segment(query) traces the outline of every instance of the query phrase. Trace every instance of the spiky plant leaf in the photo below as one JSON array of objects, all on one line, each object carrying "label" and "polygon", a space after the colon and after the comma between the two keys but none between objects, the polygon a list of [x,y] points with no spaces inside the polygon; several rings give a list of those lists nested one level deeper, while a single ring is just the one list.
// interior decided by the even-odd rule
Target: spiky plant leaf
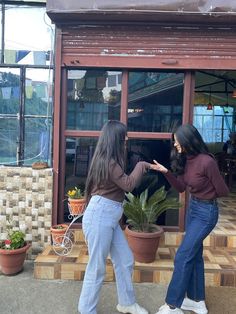
[{"label": "spiky plant leaf", "polygon": [[150,224],[155,223],[158,217],[164,212],[168,209],[177,209],[181,206],[177,199],[172,197],[168,197],[167,193],[164,186],[161,186],[148,200],[148,189],[143,191],[140,196],[135,196],[131,193],[126,194],[127,199],[124,203],[124,212],[127,218],[127,222],[131,225],[134,230],[147,232],[150,228]]}]

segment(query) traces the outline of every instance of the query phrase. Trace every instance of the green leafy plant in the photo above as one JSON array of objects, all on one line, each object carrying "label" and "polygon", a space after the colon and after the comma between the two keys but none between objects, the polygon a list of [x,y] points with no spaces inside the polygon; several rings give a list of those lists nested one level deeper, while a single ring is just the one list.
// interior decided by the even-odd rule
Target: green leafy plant
[{"label": "green leafy plant", "polygon": [[76,187],[73,189],[68,191],[66,195],[67,195],[68,198],[73,199],[80,199],[84,197],[83,193],[82,193],[81,189],[80,189]]},{"label": "green leafy plant", "polygon": [[135,196],[131,193],[126,193],[127,198],[124,203],[124,213],[127,218],[127,223],[131,226],[133,230],[140,232],[153,232],[153,225],[156,221],[158,217],[168,209],[177,209],[180,207],[180,203],[176,198],[168,196],[168,192],[166,191],[164,186],[162,186],[149,197],[148,196],[148,188],[141,193],[140,196]]},{"label": "green leafy plant", "polygon": [[58,224],[60,225],[55,225],[54,224],[53,229],[63,230],[61,229],[64,229],[68,227],[62,224]]},{"label": "green leafy plant", "polygon": [[7,221],[7,237],[6,239],[1,241],[0,244],[0,248],[3,249],[13,250],[24,247],[25,245],[25,233],[19,230],[12,230],[12,223],[9,221]]}]

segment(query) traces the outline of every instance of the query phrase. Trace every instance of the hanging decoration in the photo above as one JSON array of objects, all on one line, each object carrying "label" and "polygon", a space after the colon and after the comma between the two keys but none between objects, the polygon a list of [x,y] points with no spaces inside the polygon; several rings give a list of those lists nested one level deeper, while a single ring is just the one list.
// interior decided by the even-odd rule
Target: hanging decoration
[{"label": "hanging decoration", "polygon": [[211,86],[210,88],[209,99],[209,103],[207,105],[207,110],[213,110],[213,106],[211,102]]}]

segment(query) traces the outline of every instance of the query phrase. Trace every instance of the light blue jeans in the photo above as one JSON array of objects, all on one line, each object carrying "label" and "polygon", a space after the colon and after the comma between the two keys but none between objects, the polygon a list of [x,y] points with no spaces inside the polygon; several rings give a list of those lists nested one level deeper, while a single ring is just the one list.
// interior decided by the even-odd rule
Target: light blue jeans
[{"label": "light blue jeans", "polygon": [[191,300],[205,300],[204,262],[203,257],[203,241],[214,228],[218,219],[218,207],[216,202],[212,203],[212,204],[194,200],[195,199],[190,199],[185,236],[175,256],[174,269],[171,281],[168,288],[166,299],[167,304],[180,308],[186,293]]},{"label": "light blue jeans", "polygon": [[123,212],[122,203],[110,200],[100,196],[93,196],[88,205],[84,214],[82,225],[85,238],[88,246],[89,258],[85,274],[81,293],[78,308],[81,314],[97,314],[96,308],[99,298],[99,294],[105,274],[106,268],[106,259],[110,253],[110,255],[113,265],[115,274],[118,297],[118,303],[121,305],[130,305],[135,303],[135,296],[132,281],[132,276],[134,261],[133,255],[129,247],[123,232],[120,227],[119,222]]}]

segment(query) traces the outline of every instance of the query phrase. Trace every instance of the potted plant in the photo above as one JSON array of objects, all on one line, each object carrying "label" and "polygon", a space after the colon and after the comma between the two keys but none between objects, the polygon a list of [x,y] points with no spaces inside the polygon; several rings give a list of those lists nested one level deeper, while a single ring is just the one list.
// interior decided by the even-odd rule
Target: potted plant
[{"label": "potted plant", "polygon": [[53,225],[50,229],[53,244],[58,245],[56,244],[61,244],[63,241],[64,236],[68,228],[68,225],[66,224],[56,224],[58,225]]},{"label": "potted plant", "polygon": [[133,252],[136,261],[141,262],[149,263],[154,261],[160,238],[164,232],[162,227],[155,224],[158,217],[168,209],[177,209],[181,206],[177,199],[169,196],[163,185],[148,198],[148,188],[141,193],[140,196],[135,196],[131,193],[126,193],[127,198],[124,203],[124,214],[126,215],[128,224],[125,229],[126,236],[130,247]]},{"label": "potted plant", "polygon": [[11,226],[12,226],[10,222],[8,220],[7,232],[7,236],[5,240],[1,240],[0,243],[0,267],[3,274],[8,275],[13,275],[19,273],[23,268],[24,263],[26,255],[27,252],[30,246],[30,244],[25,241],[25,233],[19,230],[13,230]]},{"label": "potted plant", "polygon": [[75,187],[74,189],[68,191],[67,193],[68,201],[68,205],[70,213],[72,216],[81,214],[82,213],[83,213],[85,206],[85,200],[84,196],[80,188]]},{"label": "potted plant", "polygon": [[32,169],[36,169],[38,170],[48,168],[48,163],[43,161],[39,161],[41,160],[37,161],[36,160],[33,164],[32,162]]}]

